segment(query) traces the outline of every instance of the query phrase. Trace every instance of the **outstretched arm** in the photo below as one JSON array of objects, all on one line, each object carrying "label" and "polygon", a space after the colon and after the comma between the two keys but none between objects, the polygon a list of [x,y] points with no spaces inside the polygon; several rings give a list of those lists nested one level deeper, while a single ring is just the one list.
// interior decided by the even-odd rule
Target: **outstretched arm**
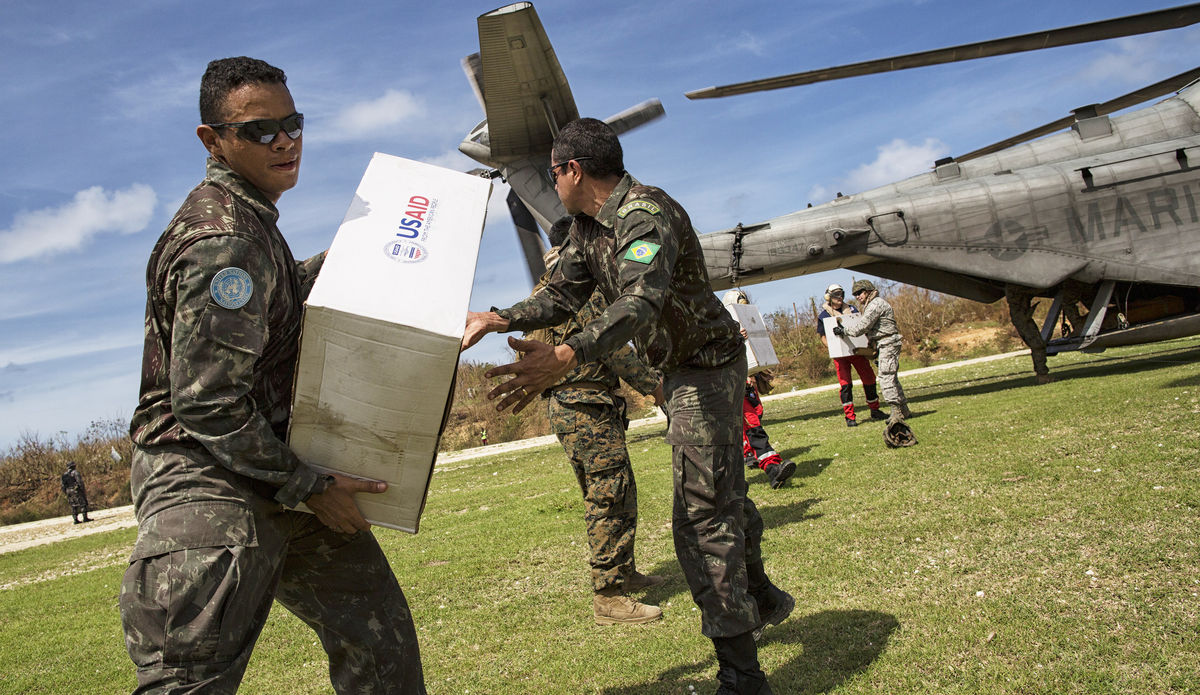
[{"label": "outstretched arm", "polygon": [[460,347],[460,352],[464,351],[480,341],[483,337],[492,332],[505,332],[509,326],[509,320],[492,311],[487,312],[468,312],[465,326],[464,335]]}]

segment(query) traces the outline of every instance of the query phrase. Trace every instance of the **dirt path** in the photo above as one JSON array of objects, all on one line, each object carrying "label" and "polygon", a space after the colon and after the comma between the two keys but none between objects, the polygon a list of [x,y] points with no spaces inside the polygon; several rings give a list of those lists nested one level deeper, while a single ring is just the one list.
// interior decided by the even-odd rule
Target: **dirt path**
[{"label": "dirt path", "polygon": [[[94,520],[89,523],[74,524],[69,516],[0,527],[0,554],[111,530],[136,526],[132,505],[91,512],[89,516]],[[556,443],[554,434],[520,441],[501,443],[446,453],[439,456],[435,470],[450,470],[464,466],[465,461],[492,455],[538,447]],[[909,376],[1028,354],[1028,349],[901,372],[900,376]],[[770,401],[838,389],[838,384],[832,384],[766,396],[762,400]],[[654,417],[632,421],[629,427],[634,428],[665,422],[665,417],[661,414]]]}]

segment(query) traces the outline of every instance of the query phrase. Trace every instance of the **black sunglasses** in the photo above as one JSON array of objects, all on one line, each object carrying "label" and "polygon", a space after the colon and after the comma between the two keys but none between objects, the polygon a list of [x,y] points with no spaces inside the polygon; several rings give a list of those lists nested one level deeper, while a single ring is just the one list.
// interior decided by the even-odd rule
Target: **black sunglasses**
[{"label": "black sunglasses", "polygon": [[574,157],[560,163],[551,165],[547,170],[549,177],[552,182],[556,182],[558,175],[557,170],[562,167],[567,165],[572,161],[577,161],[592,160],[594,157],[586,156],[582,156],[580,157]]},{"label": "black sunglasses", "polygon": [[209,123],[204,125],[214,128],[234,128],[237,136],[248,141],[260,144],[269,144],[274,141],[278,133],[282,130],[293,140],[297,139],[301,134],[303,127],[304,115],[298,112],[290,115],[281,120],[271,119],[261,119],[241,122]]}]

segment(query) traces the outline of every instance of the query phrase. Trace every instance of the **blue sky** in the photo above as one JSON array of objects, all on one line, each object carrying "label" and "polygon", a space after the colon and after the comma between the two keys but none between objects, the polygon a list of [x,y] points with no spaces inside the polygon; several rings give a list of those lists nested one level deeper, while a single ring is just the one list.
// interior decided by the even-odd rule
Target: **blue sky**
[{"label": "blue sky", "polygon": [[[104,2],[5,0],[0,9],[0,149],[7,163],[0,176],[0,452],[24,435],[73,437],[95,419],[128,418],[136,402],[141,355],[145,264],[151,248],[183,197],[203,176],[204,152],[195,134],[198,81],[209,59],[251,54],[285,69],[297,106],[307,115],[301,183],[281,199],[281,227],[299,258],[327,247],[373,151],[465,169],[475,165],[455,148],[482,114],[458,62],[477,48],[475,18],[500,2],[317,2],[212,4],[155,0]],[[961,2],[947,1],[625,2],[601,3],[535,2],[583,114],[602,118],[649,98],[662,99],[667,117],[623,137],[628,169],[643,181],[661,186],[684,204],[701,233],[759,221],[924,171],[940,156],[962,153],[1196,66],[1200,31],[1196,28],[718,100],[688,101],[685,90],[1086,22],[1171,6],[1138,0]],[[471,309],[510,305],[530,291],[499,185],[494,193],[475,280]],[[763,311],[804,304],[830,282],[848,282],[849,273],[828,273],[747,288]],[[503,338],[491,337],[464,355],[472,361],[507,361]]]}]

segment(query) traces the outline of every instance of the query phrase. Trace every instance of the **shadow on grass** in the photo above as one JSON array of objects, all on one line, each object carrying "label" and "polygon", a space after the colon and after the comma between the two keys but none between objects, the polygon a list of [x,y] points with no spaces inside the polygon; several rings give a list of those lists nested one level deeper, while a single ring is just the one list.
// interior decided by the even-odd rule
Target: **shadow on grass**
[{"label": "shadow on grass", "polygon": [[795,503],[772,505],[762,503],[773,501],[768,497],[761,495],[754,495],[752,490],[751,498],[756,500],[756,504],[763,519],[764,530],[776,529],[790,524],[816,520],[822,518],[824,514],[816,513],[810,513],[810,509],[822,502],[824,498],[811,498]]},{"label": "shadow on grass", "polygon": [[1195,387],[1200,386],[1200,375],[1196,375],[1191,377],[1186,377],[1169,382],[1163,386],[1168,388],[1191,387]]},{"label": "shadow on grass", "polygon": [[[1060,381],[1097,378],[1115,374],[1146,373],[1188,362],[1200,361],[1200,348],[1190,346],[1170,348],[1135,357],[1120,356],[1093,358],[1087,362],[1053,369],[1050,374]],[[1017,388],[1037,388],[1034,375],[1031,371],[1020,371],[979,378],[947,380],[934,385],[905,389],[929,398],[946,398],[982,395]],[[779,422],[792,422],[839,416],[842,410],[831,408],[790,418],[779,419]],[[1200,377],[1189,377],[1172,382],[1163,386],[1174,387],[1200,385]],[[920,400],[913,402],[908,403],[916,416],[934,413],[933,409],[922,409]]]},{"label": "shadow on grass", "polygon": [[[884,650],[890,637],[900,626],[895,617],[887,613],[861,610],[829,610],[798,618],[794,617],[775,627],[769,628],[759,646],[760,654],[781,649],[792,656],[784,664],[767,673],[773,692],[803,695],[830,692],[848,679],[868,668]],[[689,685],[695,686],[695,693],[709,693],[716,687],[715,673],[716,664],[715,653],[699,663],[681,665],[663,671],[651,682],[602,690],[605,695],[660,695],[667,693],[685,692]]]},{"label": "shadow on grass", "polygon": [[[1092,357],[1085,363],[1055,367],[1053,361],[1051,374],[1060,380],[1101,377],[1112,374],[1150,372],[1184,362],[1200,362],[1200,347],[1189,346],[1168,346],[1145,355],[1133,356]],[[951,379],[927,386],[905,388],[911,393],[916,393],[927,398],[941,398],[987,394],[1010,389],[1037,386],[1032,370],[1021,370],[1012,372],[990,375],[986,377]],[[769,428],[776,424],[796,423],[831,418],[840,420],[844,416],[840,407],[833,406],[819,410],[801,413],[791,416],[771,417],[769,411],[763,419],[763,426]],[[1179,387],[1200,385],[1200,377],[1177,380],[1164,386]],[[931,409],[921,409],[920,399],[909,403],[916,416],[937,412]],[[860,426],[868,423],[861,420]]]},{"label": "shadow on grass", "polygon": [[[638,570],[647,574],[664,576],[666,580],[664,584],[647,589],[644,598],[640,599],[645,603],[658,605],[682,592],[685,604],[691,606],[690,593],[679,562],[674,558],[660,562],[651,567],[639,566]],[[808,513],[810,509],[824,500],[820,498],[810,498],[802,501],[774,506],[765,506],[755,502],[763,518],[764,532],[789,524],[818,519],[824,515]],[[769,572],[770,564],[768,557],[765,561]],[[752,487],[751,494],[753,500],[755,491]]]}]

